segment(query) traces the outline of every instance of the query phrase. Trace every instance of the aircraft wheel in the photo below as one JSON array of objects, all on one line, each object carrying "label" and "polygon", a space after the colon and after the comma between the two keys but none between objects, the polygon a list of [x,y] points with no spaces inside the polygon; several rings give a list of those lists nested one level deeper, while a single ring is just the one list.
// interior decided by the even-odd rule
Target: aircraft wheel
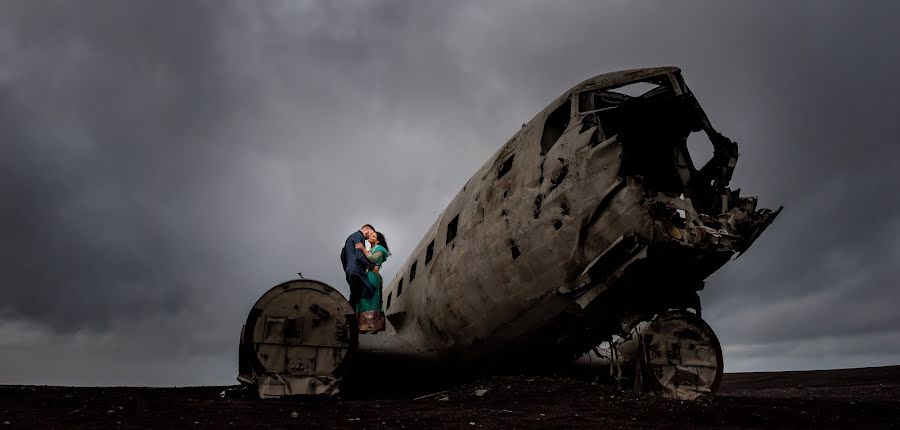
[{"label": "aircraft wheel", "polygon": [[713,394],[717,389],[721,381],[723,372],[723,358],[720,344],[715,334],[708,324],[695,314],[685,311],[677,310],[658,315],[650,324],[642,336],[642,347],[637,362],[637,376],[636,385],[647,391],[653,391],[664,397],[688,400],[692,400]]}]

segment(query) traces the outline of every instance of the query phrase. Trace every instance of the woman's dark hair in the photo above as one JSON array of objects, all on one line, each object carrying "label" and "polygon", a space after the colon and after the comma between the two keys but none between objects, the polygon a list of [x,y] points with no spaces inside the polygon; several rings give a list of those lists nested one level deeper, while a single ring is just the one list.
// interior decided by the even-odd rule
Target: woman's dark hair
[{"label": "woman's dark hair", "polygon": [[384,235],[380,232],[376,232],[376,237],[379,244],[385,248],[388,252],[390,255],[390,251],[385,239]]}]

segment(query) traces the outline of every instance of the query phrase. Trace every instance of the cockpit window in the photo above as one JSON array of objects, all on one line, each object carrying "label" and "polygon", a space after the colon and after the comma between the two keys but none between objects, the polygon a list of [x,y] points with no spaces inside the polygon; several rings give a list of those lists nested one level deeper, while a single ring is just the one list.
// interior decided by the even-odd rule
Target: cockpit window
[{"label": "cockpit window", "polygon": [[629,98],[629,97],[607,91],[586,91],[579,94],[579,112],[587,112],[599,110],[617,106],[619,105]]},{"label": "cockpit window", "polygon": [[625,95],[629,97],[639,97],[655,89],[660,87],[660,85],[649,82],[637,82],[629,84],[609,90],[607,91]]},{"label": "cockpit window", "polygon": [[670,89],[669,85],[669,81],[666,76],[652,78],[645,81],[634,82],[617,87],[589,90],[579,93],[579,112],[583,113],[607,109],[616,107],[633,98],[648,98],[664,92]]},{"label": "cockpit window", "polygon": [[571,99],[568,99],[560,106],[549,115],[545,121],[541,139],[541,154],[546,155],[564,133],[568,126],[570,121],[571,109]]}]

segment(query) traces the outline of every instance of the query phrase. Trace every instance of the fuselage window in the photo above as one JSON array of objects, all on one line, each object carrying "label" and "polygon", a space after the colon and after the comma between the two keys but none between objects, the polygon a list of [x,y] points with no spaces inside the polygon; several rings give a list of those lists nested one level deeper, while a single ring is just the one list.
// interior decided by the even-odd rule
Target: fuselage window
[{"label": "fuselage window", "polygon": [[450,243],[457,235],[457,229],[459,216],[458,215],[452,219],[447,227],[446,243]]},{"label": "fuselage window", "polygon": [[506,175],[511,169],[513,164],[514,155],[512,155],[507,159],[506,159],[500,167],[498,173],[497,178],[499,179]]},{"label": "fuselage window", "polygon": [[411,266],[410,271],[409,279],[411,284],[415,278],[417,269],[417,261],[414,261]]},{"label": "fuselage window", "polygon": [[428,265],[430,261],[431,261],[433,257],[434,245],[434,240],[432,240],[427,247],[426,251],[425,260],[425,265]]},{"label": "fuselage window", "polygon": [[392,293],[389,293],[387,300],[386,307],[386,309],[389,309],[391,307]]},{"label": "fuselage window", "polygon": [[398,284],[397,293],[398,291],[398,297],[402,294],[403,284],[403,279],[401,278]]},{"label": "fuselage window", "polygon": [[567,128],[570,120],[571,110],[571,101],[568,100],[560,106],[549,115],[545,121],[541,141],[541,154],[543,155],[547,153],[563,134]]}]

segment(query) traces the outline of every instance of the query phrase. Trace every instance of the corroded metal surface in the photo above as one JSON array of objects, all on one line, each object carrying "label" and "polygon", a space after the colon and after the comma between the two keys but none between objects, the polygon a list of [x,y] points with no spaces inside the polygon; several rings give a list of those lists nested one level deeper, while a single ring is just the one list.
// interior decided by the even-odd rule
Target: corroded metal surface
[{"label": "corroded metal surface", "polygon": [[337,392],[342,374],[342,365],[348,357],[354,337],[352,319],[353,311],[346,299],[337,291],[322,282],[305,279],[300,279],[283,283],[271,289],[260,298],[252,308],[242,332],[239,353],[239,381],[255,385],[261,398],[278,397],[295,394],[333,394]]}]

